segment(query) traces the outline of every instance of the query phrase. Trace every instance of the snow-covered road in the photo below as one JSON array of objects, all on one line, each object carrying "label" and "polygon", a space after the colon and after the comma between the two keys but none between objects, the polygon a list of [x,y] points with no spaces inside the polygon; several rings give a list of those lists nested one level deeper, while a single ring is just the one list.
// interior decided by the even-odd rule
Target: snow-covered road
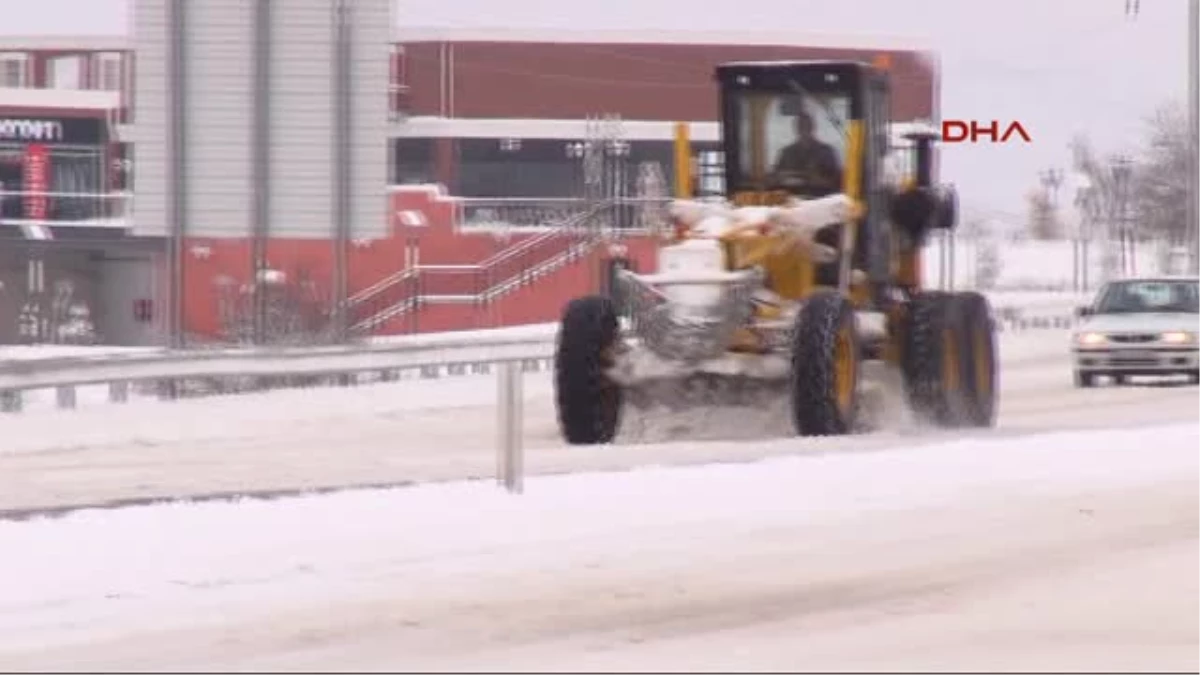
[{"label": "snow-covered road", "polygon": [[[57,411],[52,404],[32,405],[25,413],[0,418],[5,443],[0,443],[0,512],[167,497],[308,489],[493,477],[496,472],[496,384],[491,376],[466,376],[437,381],[409,381],[346,389],[310,389],[170,402],[143,399],[119,406],[85,399],[77,411]],[[743,409],[704,418],[656,417],[654,426],[633,415],[626,421],[622,445],[614,447],[564,448],[554,418],[549,375],[529,374],[524,429],[530,473],[623,469],[640,465],[742,460],[831,449],[884,447],[912,434],[902,429],[889,434],[797,442],[788,437],[787,416],[783,410],[763,410],[756,421]],[[1044,428],[1057,420],[1041,418],[1045,402],[1057,407],[1115,398],[1122,405],[1137,399],[1167,400],[1189,395],[1187,389],[1174,392],[1099,392],[1084,400],[1070,390],[1066,359],[1067,337],[1062,331],[1005,334],[1001,341],[1004,367],[1002,429],[1015,432]],[[734,431],[767,439],[737,447],[699,443],[665,443],[679,423],[692,426],[688,437],[726,438]]]},{"label": "snow-covered road", "polygon": [[0,668],[8,670],[498,670],[575,671],[1032,669],[1037,670],[1197,670],[1198,479],[1200,426],[1193,422],[1131,430],[1042,434],[1014,439],[974,439],[876,452],[778,458],[756,463],[533,478],[524,497],[511,497],[488,485],[460,483],[237,504],[192,504],[77,513],[64,518],[0,524]]},{"label": "snow-covered road", "polygon": [[[428,381],[410,381],[348,389],[297,390],[166,403],[143,400],[120,406],[102,403],[67,412],[45,408],[0,418],[0,513],[170,497],[280,491],[493,477],[495,473],[495,381],[486,375]],[[862,450],[937,442],[947,436],[898,423],[885,433],[799,442],[789,438],[783,410],[735,410],[723,415],[705,411],[705,416],[660,417],[648,428],[631,415],[620,445],[591,448],[563,448],[554,418],[549,376],[544,373],[527,375],[524,438],[528,448],[527,469],[534,474],[623,469],[652,464],[683,464],[748,460],[799,453]],[[1065,331],[1041,331],[1002,335],[1002,396],[998,429],[976,435],[1020,434],[1065,428],[1111,427],[1196,419],[1200,400],[1195,387],[1142,387],[1075,390],[1071,384]],[[718,440],[741,436],[756,440],[734,445],[719,442],[661,443],[676,437],[675,423],[709,432],[698,437]]]},{"label": "snow-covered road", "polygon": [[[446,480],[412,488],[344,491],[317,496],[76,511],[63,517],[0,521],[0,670],[406,670],[653,671],[798,670],[1192,670],[1199,669],[1200,396],[1195,387],[1142,386],[1077,390],[1070,385],[1065,332],[1004,335],[999,428],[960,435],[919,429],[900,420],[885,433],[826,439],[771,438],[747,412],[704,420],[710,440],[670,442],[671,424],[643,430],[633,418],[622,444],[570,449],[559,442],[545,373],[526,377],[527,492],[514,498],[488,483],[461,480],[494,475],[494,379],[471,377],[182,401],[85,405],[77,411],[38,409],[0,419],[0,511],[15,512],[163,497]],[[752,440],[720,440],[749,429]]]}]

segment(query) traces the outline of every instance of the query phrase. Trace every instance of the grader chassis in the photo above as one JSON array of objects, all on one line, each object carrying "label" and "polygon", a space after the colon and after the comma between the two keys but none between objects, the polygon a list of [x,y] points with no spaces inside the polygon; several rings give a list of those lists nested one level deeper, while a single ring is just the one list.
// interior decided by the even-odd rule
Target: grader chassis
[{"label": "grader chassis", "polygon": [[[896,375],[880,380],[900,383],[907,406],[923,421],[942,427],[992,427],[996,414],[997,366],[991,309],[984,295],[923,289],[919,254],[929,231],[955,227],[957,199],[952,189],[931,184],[933,132],[913,134],[908,178],[886,176],[889,80],[886,70],[855,62],[801,61],[718,65],[726,193],[722,201],[691,200],[687,176],[678,176],[677,198],[669,207],[673,228],[664,235],[656,274],[619,273],[618,279],[626,307],[600,295],[573,299],[564,309],[557,343],[555,383],[559,427],[567,443],[580,444],[612,443],[620,428],[623,405],[667,400],[699,380],[716,396],[704,405],[732,403],[740,391],[786,397],[794,432],[804,436],[850,434],[862,428],[865,365]],[[841,184],[832,190],[810,171],[772,167],[772,158],[784,154],[790,126],[814,119],[841,161]]]}]

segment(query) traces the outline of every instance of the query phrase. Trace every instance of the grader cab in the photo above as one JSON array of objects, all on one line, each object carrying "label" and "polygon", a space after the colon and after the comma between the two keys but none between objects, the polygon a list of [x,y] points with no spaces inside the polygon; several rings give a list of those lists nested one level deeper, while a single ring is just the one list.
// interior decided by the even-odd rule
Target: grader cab
[{"label": "grader cab", "polygon": [[995,420],[997,370],[991,309],[983,295],[923,290],[919,256],[928,232],[955,226],[956,200],[953,190],[931,184],[934,133],[914,133],[906,176],[889,175],[889,79],[886,71],[858,62],[805,61],[725,64],[718,67],[726,194],[719,200],[694,199],[684,175],[669,210],[672,226],[664,233],[654,274],[620,273],[618,280],[628,304],[625,321],[607,296],[576,298],[564,309],[557,346],[555,381],[559,426],[569,444],[611,443],[619,432],[622,407],[632,400],[654,402],[698,378],[722,391],[754,389],[788,397],[793,428],[800,435],[842,435],[863,429],[864,365],[874,363],[895,374],[907,405],[921,419],[940,426],[991,426]]}]

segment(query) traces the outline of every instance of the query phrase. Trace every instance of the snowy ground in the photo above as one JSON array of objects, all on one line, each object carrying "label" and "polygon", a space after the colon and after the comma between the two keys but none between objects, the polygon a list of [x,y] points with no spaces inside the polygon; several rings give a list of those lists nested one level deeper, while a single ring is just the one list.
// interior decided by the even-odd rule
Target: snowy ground
[{"label": "snowy ground", "polygon": [[[78,410],[58,411],[48,403],[16,415],[0,416],[0,512],[190,495],[279,491],[495,476],[495,377],[462,376],[440,380],[416,380],[346,389],[324,388],[165,402],[145,398],[122,405],[82,403]],[[778,405],[755,410],[627,417],[619,447],[562,448],[554,414],[548,373],[527,374],[524,435],[530,471],[545,473],[628,468],[648,464],[743,460],[798,452],[793,442],[770,437],[788,436],[787,417]],[[1119,424],[1172,420],[1197,411],[1195,387],[1075,390],[1071,384],[1065,331],[1005,333],[1000,337],[1002,401],[998,433],[1022,433],[1098,423]],[[902,418],[889,426],[889,433],[811,441],[800,449],[814,452],[881,447],[900,442],[935,443],[942,435],[904,425]],[[732,438],[755,439],[742,445],[660,443],[684,437],[714,441]]]},{"label": "snowy ground", "polygon": [[78,513],[61,519],[0,523],[0,663],[7,669],[68,670],[615,671],[816,670],[1197,670],[1198,424],[1190,422],[1141,428],[948,441],[920,448],[888,446],[877,452],[779,458],[757,463],[534,478],[520,499],[487,485],[463,483],[251,503],[162,506]]},{"label": "snowy ground", "polygon": [[[478,376],[165,402],[148,400],[59,411],[46,404],[0,420],[0,511],[26,520],[0,520],[0,670],[400,670],[673,671],[730,670],[1197,670],[1200,395],[1189,385],[1076,390],[1071,384],[1065,330],[1002,334],[1001,412],[997,429],[959,434],[922,429],[899,417],[882,433],[823,439],[770,437],[777,409],[681,416],[651,425],[631,415],[618,445],[569,449],[559,441],[546,373],[529,374],[526,383],[527,491],[517,498],[484,481],[495,473],[495,380]],[[443,482],[404,489],[345,490],[330,495],[82,510],[54,518],[29,517],[67,507],[191,497],[425,482]]]}]

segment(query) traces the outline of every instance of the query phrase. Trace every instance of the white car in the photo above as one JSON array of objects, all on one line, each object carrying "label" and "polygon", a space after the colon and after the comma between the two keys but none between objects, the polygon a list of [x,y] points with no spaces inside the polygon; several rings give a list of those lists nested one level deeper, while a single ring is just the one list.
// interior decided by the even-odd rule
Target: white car
[{"label": "white car", "polygon": [[1093,304],[1076,310],[1080,321],[1072,337],[1072,347],[1076,387],[1092,387],[1099,376],[1107,376],[1119,384],[1125,383],[1130,376],[1157,376],[1186,375],[1192,383],[1200,382],[1200,362],[1198,336],[1200,329],[1200,281],[1195,277],[1147,277],[1108,282],[1099,290]]}]

